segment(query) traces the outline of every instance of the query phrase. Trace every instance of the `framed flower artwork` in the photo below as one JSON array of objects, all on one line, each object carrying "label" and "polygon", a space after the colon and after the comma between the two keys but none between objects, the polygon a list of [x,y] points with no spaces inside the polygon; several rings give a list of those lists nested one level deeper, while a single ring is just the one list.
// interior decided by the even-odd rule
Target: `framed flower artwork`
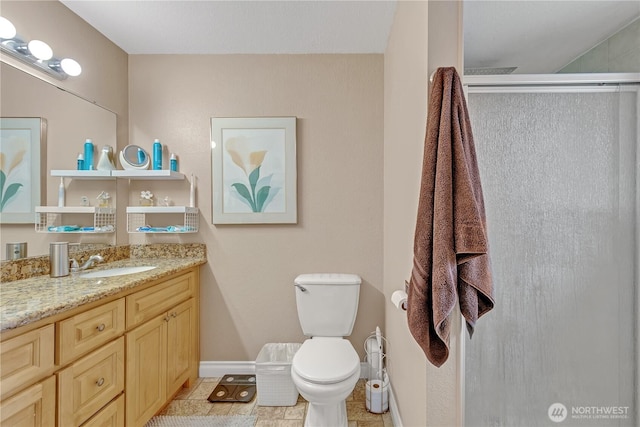
[{"label": "framed flower artwork", "polygon": [[47,121],[42,118],[0,118],[0,223],[5,224],[28,223],[34,224],[35,218],[35,207],[43,204],[45,197],[46,169],[46,141]]},{"label": "framed flower artwork", "polygon": [[296,117],[259,117],[257,118],[211,118],[212,154],[213,224],[257,224],[272,223],[293,224],[297,223],[296,179]]}]

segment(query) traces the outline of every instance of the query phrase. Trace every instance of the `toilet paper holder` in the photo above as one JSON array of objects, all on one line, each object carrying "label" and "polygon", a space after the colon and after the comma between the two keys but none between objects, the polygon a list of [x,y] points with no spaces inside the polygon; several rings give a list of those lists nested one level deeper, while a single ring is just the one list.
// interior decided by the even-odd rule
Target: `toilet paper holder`
[{"label": "toilet paper holder", "polygon": [[396,308],[400,310],[407,311],[408,307],[407,300],[408,302],[408,293],[409,283],[405,280],[404,290],[397,290],[393,292],[390,299],[392,303]]},{"label": "toilet paper holder", "polygon": [[389,410],[388,392],[389,388],[389,380],[384,367],[385,355],[384,349],[386,345],[386,339],[382,335],[379,327],[376,327],[376,331],[372,333],[365,341],[365,361],[368,366],[368,371],[367,380],[365,386],[366,408],[369,412],[376,413],[383,413]]}]

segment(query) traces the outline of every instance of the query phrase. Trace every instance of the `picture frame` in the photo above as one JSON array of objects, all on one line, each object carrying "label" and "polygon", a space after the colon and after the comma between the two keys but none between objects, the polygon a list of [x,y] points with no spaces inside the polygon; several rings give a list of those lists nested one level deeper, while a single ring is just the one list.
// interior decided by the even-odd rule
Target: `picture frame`
[{"label": "picture frame", "polygon": [[297,224],[296,117],[250,117],[248,118],[211,118],[212,166],[212,218],[213,224]]},{"label": "picture frame", "polygon": [[33,224],[35,220],[35,207],[44,204],[46,189],[46,173],[41,172],[46,169],[46,137],[47,123],[45,118],[0,118],[0,224]]}]

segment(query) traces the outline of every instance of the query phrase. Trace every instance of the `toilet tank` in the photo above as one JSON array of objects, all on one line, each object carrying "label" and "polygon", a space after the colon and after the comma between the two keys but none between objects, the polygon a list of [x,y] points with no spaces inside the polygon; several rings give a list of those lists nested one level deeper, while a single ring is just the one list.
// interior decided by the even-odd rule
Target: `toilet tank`
[{"label": "toilet tank", "polygon": [[303,332],[305,336],[334,337],[343,337],[351,335],[357,312],[361,279],[358,275],[352,274],[322,273],[324,274],[301,274],[294,280],[298,315]]}]

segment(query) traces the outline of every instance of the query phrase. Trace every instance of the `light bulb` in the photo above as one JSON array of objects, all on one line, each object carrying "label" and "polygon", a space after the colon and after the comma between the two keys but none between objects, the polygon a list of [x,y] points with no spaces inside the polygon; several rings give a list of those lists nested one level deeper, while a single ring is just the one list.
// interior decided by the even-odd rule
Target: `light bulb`
[{"label": "light bulb", "polygon": [[53,56],[53,52],[49,45],[42,41],[38,40],[33,40],[28,43],[28,49],[31,54],[35,57],[40,60],[50,60]]},{"label": "light bulb", "polygon": [[61,60],[60,65],[63,71],[68,75],[74,77],[80,75],[82,71],[80,64],[76,61],[70,58],[65,58]]},{"label": "light bulb", "polygon": [[3,17],[0,16],[0,39],[11,39],[15,37],[16,35],[16,29],[14,25],[7,19]]}]

